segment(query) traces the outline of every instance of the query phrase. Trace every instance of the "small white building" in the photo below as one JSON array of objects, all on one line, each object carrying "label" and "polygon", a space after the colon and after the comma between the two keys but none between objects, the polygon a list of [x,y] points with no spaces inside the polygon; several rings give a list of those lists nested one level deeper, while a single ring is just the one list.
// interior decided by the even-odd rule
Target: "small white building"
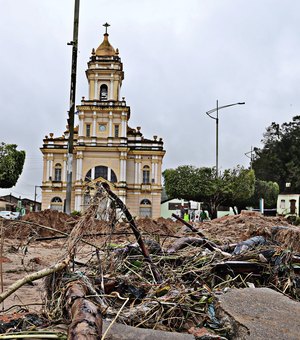
[{"label": "small white building", "polygon": [[277,204],[277,214],[280,215],[286,216],[287,215],[292,215],[299,216],[299,200],[300,194],[284,193],[278,195]]}]

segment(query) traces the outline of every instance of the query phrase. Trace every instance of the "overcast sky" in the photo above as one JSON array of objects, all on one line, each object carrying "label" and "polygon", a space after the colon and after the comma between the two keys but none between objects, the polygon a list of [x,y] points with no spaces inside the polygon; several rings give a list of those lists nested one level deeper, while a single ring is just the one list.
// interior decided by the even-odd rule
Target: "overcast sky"
[{"label": "overcast sky", "polygon": [[[254,146],[261,146],[260,141],[265,130],[272,122],[283,123],[300,113],[300,0],[82,0],[80,5],[78,70],[77,79],[77,105],[82,96],[89,96],[85,72],[92,48],[96,48],[102,42],[105,22],[110,23],[109,40],[114,47],[119,49],[125,72],[122,93],[131,109],[130,127],[142,126],[141,131],[147,139],[155,135],[163,138],[166,151],[163,168],[174,168],[180,165],[215,166],[215,121],[207,116],[205,112],[216,107],[217,98],[220,106],[245,101],[245,105],[220,110],[219,145],[219,169],[226,169],[239,165],[249,166],[249,159],[244,155]],[[0,194],[12,194],[33,199],[35,187],[42,184],[42,156],[40,149],[43,137],[51,132],[60,137],[65,129],[69,100],[71,54],[72,48],[66,44],[72,40],[73,30],[74,0],[0,0],[0,35],[1,53],[0,57],[1,141],[16,144],[27,153],[24,170],[16,186],[7,190],[0,190]],[[37,187],[37,200],[41,199],[40,191]]]}]

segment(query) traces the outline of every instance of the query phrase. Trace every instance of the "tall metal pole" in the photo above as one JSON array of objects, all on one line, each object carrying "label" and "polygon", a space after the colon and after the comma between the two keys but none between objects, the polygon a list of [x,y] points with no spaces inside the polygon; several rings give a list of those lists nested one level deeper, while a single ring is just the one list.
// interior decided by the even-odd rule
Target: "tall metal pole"
[{"label": "tall metal pole", "polygon": [[76,79],[77,65],[78,43],[78,37],[79,15],[79,8],[80,0],[75,0],[74,18],[73,33],[73,41],[68,44],[72,46],[72,56],[71,75],[70,98],[70,105],[68,122],[69,128],[68,150],[67,161],[67,185],[65,207],[65,212],[70,215],[71,211],[72,189],[72,177],[73,155],[74,126],[75,101],[76,89]]},{"label": "tall metal pole", "polygon": [[[218,103],[218,99],[216,102],[216,108],[210,110],[205,113],[208,115],[208,116],[216,121],[216,177],[218,177],[218,169],[219,155],[218,157],[219,149],[219,118],[218,113],[219,115],[219,110],[222,109],[237,105],[244,105],[245,103],[246,102],[241,102],[225,105],[219,107]],[[216,111],[216,117],[212,116],[213,112],[214,114]]]},{"label": "tall metal pole", "polygon": [[218,177],[218,161],[219,145],[219,125],[218,108],[218,99],[216,102],[216,177]]}]

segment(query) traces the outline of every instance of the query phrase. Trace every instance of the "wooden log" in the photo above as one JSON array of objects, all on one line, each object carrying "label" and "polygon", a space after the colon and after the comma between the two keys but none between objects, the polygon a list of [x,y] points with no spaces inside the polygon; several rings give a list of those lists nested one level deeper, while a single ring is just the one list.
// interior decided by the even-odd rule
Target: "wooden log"
[{"label": "wooden log", "polygon": [[100,339],[102,334],[102,319],[101,312],[98,308],[92,301],[85,298],[85,296],[88,292],[87,288],[84,284],[79,281],[74,281],[69,284],[65,294],[66,302],[66,309],[68,313],[71,320],[68,331],[68,340],[75,340],[83,339],[93,340]]},{"label": "wooden log", "polygon": [[211,242],[207,240],[202,238],[192,237],[182,237],[174,242],[171,247],[166,251],[169,253],[173,253],[190,245],[195,246],[202,246],[209,249],[213,251],[216,250],[217,246]]},{"label": "wooden log", "polygon": [[262,245],[266,243],[266,239],[264,237],[260,236],[255,236],[253,237],[248,239],[237,244],[233,252],[233,255],[237,255],[242,253],[259,245]]}]

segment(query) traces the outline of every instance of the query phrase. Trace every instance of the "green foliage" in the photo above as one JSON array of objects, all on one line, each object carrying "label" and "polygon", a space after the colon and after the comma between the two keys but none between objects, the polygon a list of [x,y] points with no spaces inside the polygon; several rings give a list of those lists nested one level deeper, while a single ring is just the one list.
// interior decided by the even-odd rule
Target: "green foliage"
[{"label": "green foliage", "polygon": [[253,195],[254,191],[255,176],[253,170],[247,170],[241,167],[226,170],[217,177],[215,168],[204,167],[198,168],[188,165],[184,165],[174,169],[168,169],[163,172],[166,192],[169,198],[180,198],[188,200],[193,200],[205,203],[212,218],[216,217],[218,208],[221,204],[233,205],[248,199]]},{"label": "green foliage", "polygon": [[291,122],[284,123],[280,126],[274,122],[267,128],[262,141],[264,145],[262,149],[255,149],[255,157],[252,164],[257,178],[261,180],[276,182],[279,184],[280,191],[283,191],[287,182],[291,183],[291,190],[294,192],[300,192],[300,179],[299,175],[300,169],[300,149],[299,145],[300,141],[300,116],[294,116]]},{"label": "green foliage", "polygon": [[76,210],[75,210],[71,212],[71,216],[77,217],[75,216],[81,216],[81,212]]},{"label": "green foliage", "polygon": [[272,208],[276,206],[278,194],[279,194],[279,185],[275,182],[268,181],[264,181],[257,179],[255,182],[255,190],[254,194],[251,199],[250,204],[252,206],[256,208],[259,206],[259,199],[262,198],[264,199],[264,204],[266,208]]},{"label": "green foliage", "polygon": [[0,188],[10,188],[17,183],[18,179],[22,172],[25,159],[25,151],[17,151],[17,145],[13,144],[9,144],[1,143],[0,148]]}]

